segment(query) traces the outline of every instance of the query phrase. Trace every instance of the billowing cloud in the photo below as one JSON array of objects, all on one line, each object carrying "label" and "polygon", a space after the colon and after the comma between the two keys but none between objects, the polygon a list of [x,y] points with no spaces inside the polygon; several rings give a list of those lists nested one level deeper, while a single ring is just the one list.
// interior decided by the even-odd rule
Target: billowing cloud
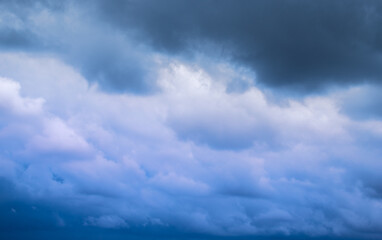
[{"label": "billowing cloud", "polygon": [[[2,125],[0,136],[2,144],[1,162],[2,192],[7,192],[1,203],[3,219],[11,217],[11,224],[2,224],[2,229],[59,229],[76,229],[78,233],[100,228],[123,235],[144,231],[148,234],[196,234],[211,236],[294,236],[367,237],[380,235],[381,195],[378,170],[381,166],[379,160],[382,123],[376,120],[356,121],[343,114],[341,96],[348,92],[301,99],[285,99],[280,102],[271,101],[270,96],[255,86],[243,92],[227,92],[228,82],[216,79],[208,71],[179,61],[169,62],[165,59],[157,73],[160,92],[149,96],[104,93],[95,85],[91,85],[72,68],[51,58],[26,55],[2,54],[8,66],[1,72],[6,78],[0,80]],[[236,72],[234,68],[221,68],[228,80],[227,72]],[[46,88],[35,88],[33,84],[39,84]]]},{"label": "billowing cloud", "polygon": [[381,51],[380,12],[381,4],[376,1],[271,1],[243,1],[239,4],[232,1],[116,1],[41,1],[0,1],[0,235],[8,239],[82,239],[86,238],[131,239],[171,238],[176,239],[246,238],[275,239],[317,238],[334,239],[382,239],[381,164],[382,124],[380,107]]}]

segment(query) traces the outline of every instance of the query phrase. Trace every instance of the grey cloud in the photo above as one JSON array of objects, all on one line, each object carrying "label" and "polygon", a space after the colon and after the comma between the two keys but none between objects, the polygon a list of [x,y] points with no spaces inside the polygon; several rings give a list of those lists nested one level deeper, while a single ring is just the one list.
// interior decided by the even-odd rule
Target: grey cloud
[{"label": "grey cloud", "polygon": [[152,79],[150,73],[156,66],[149,56],[150,52],[137,42],[115,29],[111,28],[105,23],[99,20],[92,10],[71,1],[63,1],[59,3],[55,1],[23,1],[17,2],[3,1],[0,5],[2,23],[0,23],[0,48],[4,51],[26,51],[59,57],[71,65],[79,69],[89,82],[98,83],[100,87],[107,91],[121,93],[126,92],[142,94],[155,90],[155,83]]},{"label": "grey cloud", "polygon": [[0,46],[4,49],[6,50],[11,49],[16,49],[21,47],[25,49],[31,48],[35,48],[38,44],[35,39],[35,37],[32,33],[26,32],[22,32],[11,29],[1,29],[0,32]]},{"label": "grey cloud", "polygon": [[[164,2],[152,1],[115,1],[81,2],[65,1],[58,3],[54,1],[22,1],[18,2],[2,1],[1,12],[15,14],[28,30],[21,31],[13,28],[4,29],[0,40],[3,49],[29,49],[56,54],[78,68],[90,81],[97,82],[106,90],[121,92],[146,93],[155,89],[155,82],[150,76],[150,69],[146,67],[155,65],[150,59],[150,53],[157,52],[189,58],[197,51],[220,58],[230,59],[235,63],[243,64],[253,69],[260,84],[283,89],[313,92],[329,85],[346,85],[363,82],[380,82],[382,78],[382,63],[381,54],[382,48],[381,15],[382,5],[380,1],[303,1],[299,0],[283,1],[242,1],[238,3],[234,1],[179,1],[169,0]],[[80,18],[72,18],[72,22],[65,22],[65,17],[56,19],[58,24],[50,28],[30,28],[30,17],[39,12],[45,11],[71,18],[70,9],[78,9]],[[246,85],[232,84],[230,91],[241,91]],[[154,48],[145,52],[135,47],[143,44]],[[111,39],[125,35],[128,43],[122,43]],[[76,26],[77,31],[87,33],[83,35],[69,31],[71,25]],[[109,40],[104,42],[97,40],[103,35],[110,36]]]},{"label": "grey cloud", "polygon": [[155,68],[154,62],[145,55],[149,54],[148,50],[134,45],[135,44],[115,33],[116,36],[109,36],[102,32],[89,32],[93,34],[95,39],[88,41],[87,36],[79,36],[84,38],[69,44],[69,53],[65,52],[61,52],[68,63],[79,67],[87,80],[98,83],[104,90],[115,92],[127,92],[140,94],[149,92],[155,89],[155,82],[151,78],[150,72]]},{"label": "grey cloud", "polygon": [[[170,124],[176,132],[180,139],[185,140],[185,141],[190,140],[202,145],[206,145],[213,148],[220,149],[228,149],[239,150],[248,148],[252,146],[259,135],[255,129],[247,130],[253,133],[251,134],[247,133],[233,132],[228,129],[223,130],[224,126],[218,130],[209,128],[208,126],[194,126],[183,126],[179,120],[178,122]],[[219,126],[219,123],[214,124]]]},{"label": "grey cloud", "polygon": [[[154,52],[190,57],[197,51],[220,58],[230,59],[235,63],[243,64],[253,69],[257,76],[257,82],[264,85],[284,89],[310,92],[319,90],[328,85],[346,85],[363,82],[380,82],[382,78],[382,48],[381,15],[382,5],[380,1],[321,1],[317,2],[296,0],[286,1],[243,1],[239,3],[232,1],[179,1],[169,0],[164,2],[152,1],[115,1],[105,1],[76,3],[70,0],[59,3],[54,1],[20,2],[2,1],[2,11],[14,14],[20,18],[28,30],[22,31],[11,28],[3,31],[0,41],[3,49],[30,49],[57,54],[71,64],[79,68],[89,81],[97,82],[105,89],[111,91],[139,93],[146,93],[155,89],[155,82],[150,76],[150,70],[146,66],[155,66],[149,55]],[[79,10],[80,18],[73,18],[72,22],[66,22],[64,17],[55,19],[60,23],[50,28],[30,28],[30,17],[42,10],[69,17],[71,8]],[[240,91],[248,85],[232,84],[230,91]],[[144,44],[154,49],[143,51],[135,47]],[[124,43],[113,39],[122,35],[129,39]],[[70,32],[71,25],[76,25],[77,31],[87,33],[81,34]],[[106,41],[100,41],[103,35],[111,37]],[[60,28],[61,34],[53,33]]]},{"label": "grey cloud", "polygon": [[382,102],[381,91],[382,89],[381,85],[364,85],[366,84],[347,89],[333,94],[333,97],[337,99],[341,107],[341,111],[351,117],[355,119],[360,120],[381,119],[382,115]]},{"label": "grey cloud", "polygon": [[134,29],[142,34],[142,40],[154,46],[157,50],[182,54],[193,49],[195,45],[202,45],[206,42],[211,42],[217,46],[218,56],[226,52],[235,60],[246,64],[254,69],[260,82],[269,86],[291,88],[299,90],[315,91],[329,84],[348,84],[366,81],[380,82],[382,78],[382,61],[381,57],[382,45],[382,32],[380,27],[382,20],[380,14],[382,5],[380,1],[302,1],[298,0],[286,1],[225,1],[174,1],[170,0],[165,2],[151,1],[120,1],[100,1],[100,12],[106,19],[122,29]]}]

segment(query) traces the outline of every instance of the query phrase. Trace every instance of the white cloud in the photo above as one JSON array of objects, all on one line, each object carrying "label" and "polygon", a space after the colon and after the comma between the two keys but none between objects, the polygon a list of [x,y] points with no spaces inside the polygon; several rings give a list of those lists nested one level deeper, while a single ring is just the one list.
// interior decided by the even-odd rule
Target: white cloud
[{"label": "white cloud", "polygon": [[6,78],[0,78],[0,106],[3,111],[8,111],[18,115],[28,115],[39,114],[42,110],[42,106],[45,101],[41,98],[34,99],[28,98],[22,98],[19,94],[20,88],[20,84],[16,82]]},{"label": "white cloud", "polygon": [[221,81],[201,68],[188,66],[181,62],[165,64],[158,71],[158,81],[162,91],[152,95],[144,96],[103,93],[94,86],[89,87],[85,79],[69,66],[46,57],[6,54],[1,59],[7,59],[7,69],[1,69],[3,75],[14,79],[0,78],[0,94],[1,118],[0,141],[3,145],[0,158],[5,170],[0,172],[1,176],[11,180],[21,189],[26,190],[33,197],[58,202],[74,212],[83,214],[85,225],[113,228],[127,227],[132,223],[140,225],[159,223],[163,226],[173,226],[191,231],[232,235],[239,234],[301,233],[311,235],[332,235],[349,233],[353,231],[376,231],[380,226],[382,209],[378,198],[382,193],[377,184],[380,178],[366,173],[376,174],[381,165],[378,161],[381,151],[377,146],[366,144],[361,140],[371,136],[378,140],[381,122],[377,120],[362,122],[354,120],[343,114],[337,99],[332,96],[309,97],[301,100],[287,99],[281,104],[272,103],[260,88],[252,87],[244,92],[228,92],[226,81]]}]

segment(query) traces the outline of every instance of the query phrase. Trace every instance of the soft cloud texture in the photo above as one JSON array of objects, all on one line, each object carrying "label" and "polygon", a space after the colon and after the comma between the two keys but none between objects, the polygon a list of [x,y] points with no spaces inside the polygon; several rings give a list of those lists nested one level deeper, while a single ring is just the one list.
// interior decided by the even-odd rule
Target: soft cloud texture
[{"label": "soft cloud texture", "polygon": [[[168,0],[164,3],[155,1],[83,1],[79,2],[68,0],[59,2],[47,0],[31,1],[1,1],[0,6],[0,47],[5,51],[15,51],[42,52],[52,54],[74,66],[91,82],[97,82],[105,90],[113,92],[126,92],[138,94],[146,94],[157,90],[153,74],[157,65],[150,56],[158,52],[191,60],[201,53],[212,55],[219,59],[228,59],[233,64],[240,64],[250,68],[258,76],[257,81],[263,85],[278,89],[305,94],[325,90],[327,86],[351,85],[355,83],[379,83],[382,76],[381,67],[381,19],[380,15],[381,3],[373,0],[331,1],[308,2],[299,0],[279,1],[243,1],[239,4],[233,1],[180,1]],[[240,88],[248,88],[245,84]]]},{"label": "soft cloud texture", "polygon": [[379,105],[381,101],[380,93],[380,3],[376,1],[329,2],[283,1],[244,1],[239,5],[229,1],[197,1],[190,3],[183,1],[166,1],[166,4],[152,1],[83,1],[34,1],[0,1],[0,236],[9,239],[187,239],[251,238],[270,239],[382,239],[381,168],[382,121]]},{"label": "soft cloud texture", "polygon": [[[300,99],[285,99],[279,103],[269,100],[269,96],[254,86],[243,92],[226,92],[227,83],[212,76],[201,68],[190,66],[179,61],[169,62],[165,59],[157,74],[160,92],[150,96],[118,95],[101,92],[96,85],[88,85],[87,81],[73,69],[59,61],[47,57],[13,54],[2,54],[5,68],[1,70],[4,77],[0,80],[2,125],[1,132],[2,151],[1,156],[3,187],[11,188],[16,198],[24,198],[22,207],[15,204],[10,195],[2,201],[8,214],[20,214],[21,218],[37,219],[45,211],[45,226],[60,228],[75,226],[130,230],[159,228],[177,232],[222,235],[271,235],[342,236],[365,237],[380,236],[382,209],[378,170],[381,166],[379,160],[382,123],[378,121],[355,121],[342,113],[340,100],[330,95]],[[13,227],[17,229],[34,228],[32,222],[15,220]],[[352,93],[344,91],[334,96],[345,96]],[[61,89],[56,94],[48,89]],[[33,210],[34,203],[43,204]],[[35,89],[34,83],[45,87]]]},{"label": "soft cloud texture", "polygon": [[51,1],[21,2],[5,2],[0,3],[1,15],[0,30],[1,34],[0,45],[5,51],[18,51],[39,52],[56,56],[73,65],[91,82],[97,82],[105,90],[115,92],[146,93],[155,90],[155,84],[150,79],[150,71],[156,64],[150,60],[148,48],[133,39],[127,31],[122,32],[109,26],[105,23],[96,20],[92,14],[92,8],[83,8],[70,1],[65,1],[57,3]]},{"label": "soft cloud texture", "polygon": [[239,4],[233,1],[186,1],[170,0],[165,3],[154,1],[99,1],[99,12],[102,17],[121,29],[134,29],[142,34],[142,39],[162,51],[182,54],[186,51],[194,51],[198,48],[206,52],[210,46],[206,42],[216,46],[208,53],[230,58],[235,62],[239,61],[254,69],[258,75],[261,82],[269,86],[309,92],[316,91],[327,85],[358,83],[365,81],[380,82],[381,76],[381,23],[381,2],[353,0],[349,1],[306,1],[300,0],[278,1],[243,1]]}]

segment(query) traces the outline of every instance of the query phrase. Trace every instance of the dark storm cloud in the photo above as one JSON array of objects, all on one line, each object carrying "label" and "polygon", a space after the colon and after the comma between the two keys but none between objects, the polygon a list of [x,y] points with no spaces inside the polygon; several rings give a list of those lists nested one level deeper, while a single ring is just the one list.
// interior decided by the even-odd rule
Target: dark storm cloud
[{"label": "dark storm cloud", "polygon": [[219,54],[228,55],[235,60],[245,63],[256,71],[259,81],[271,86],[282,87],[290,87],[308,90],[312,90],[330,83],[345,84],[367,81],[381,81],[382,73],[382,60],[381,56],[382,48],[382,18],[380,14],[382,10],[382,3],[378,1],[219,1],[149,1],[100,1],[100,9],[105,18],[123,29],[134,29],[141,33],[143,40],[153,45],[157,49],[172,53],[180,53],[190,50],[196,45],[203,45],[206,41],[216,44]]},{"label": "dark storm cloud", "polygon": [[[1,1],[0,6],[1,12],[14,14],[23,24],[23,28],[14,27],[7,19],[1,16],[6,26],[1,29],[0,44],[3,49],[32,49],[57,53],[70,64],[77,66],[89,81],[98,82],[104,89],[113,91],[143,93],[153,89],[155,84],[149,76],[147,66],[153,66],[153,62],[147,61],[150,51],[174,54],[188,58],[197,50],[218,58],[229,58],[234,63],[245,64],[257,73],[257,81],[268,86],[308,91],[313,91],[331,84],[349,84],[367,81],[378,82],[382,80],[382,18],[379,14],[382,10],[382,3],[378,1],[249,1],[187,1],[122,1],[105,1],[76,3],[71,1],[58,2],[52,1]],[[76,18],[70,22],[57,18],[57,25],[52,28],[30,26],[31,17],[39,12],[47,11],[56,15],[65,14],[70,18],[70,9],[80,9]],[[152,50],[142,51],[133,47],[142,43],[147,44]],[[67,29],[69,27],[79,31],[74,33]],[[122,36],[126,38],[124,43],[119,40]],[[105,42],[104,36],[110,37]],[[56,33],[59,28],[62,34]],[[52,21],[47,19],[47,25]]]}]

